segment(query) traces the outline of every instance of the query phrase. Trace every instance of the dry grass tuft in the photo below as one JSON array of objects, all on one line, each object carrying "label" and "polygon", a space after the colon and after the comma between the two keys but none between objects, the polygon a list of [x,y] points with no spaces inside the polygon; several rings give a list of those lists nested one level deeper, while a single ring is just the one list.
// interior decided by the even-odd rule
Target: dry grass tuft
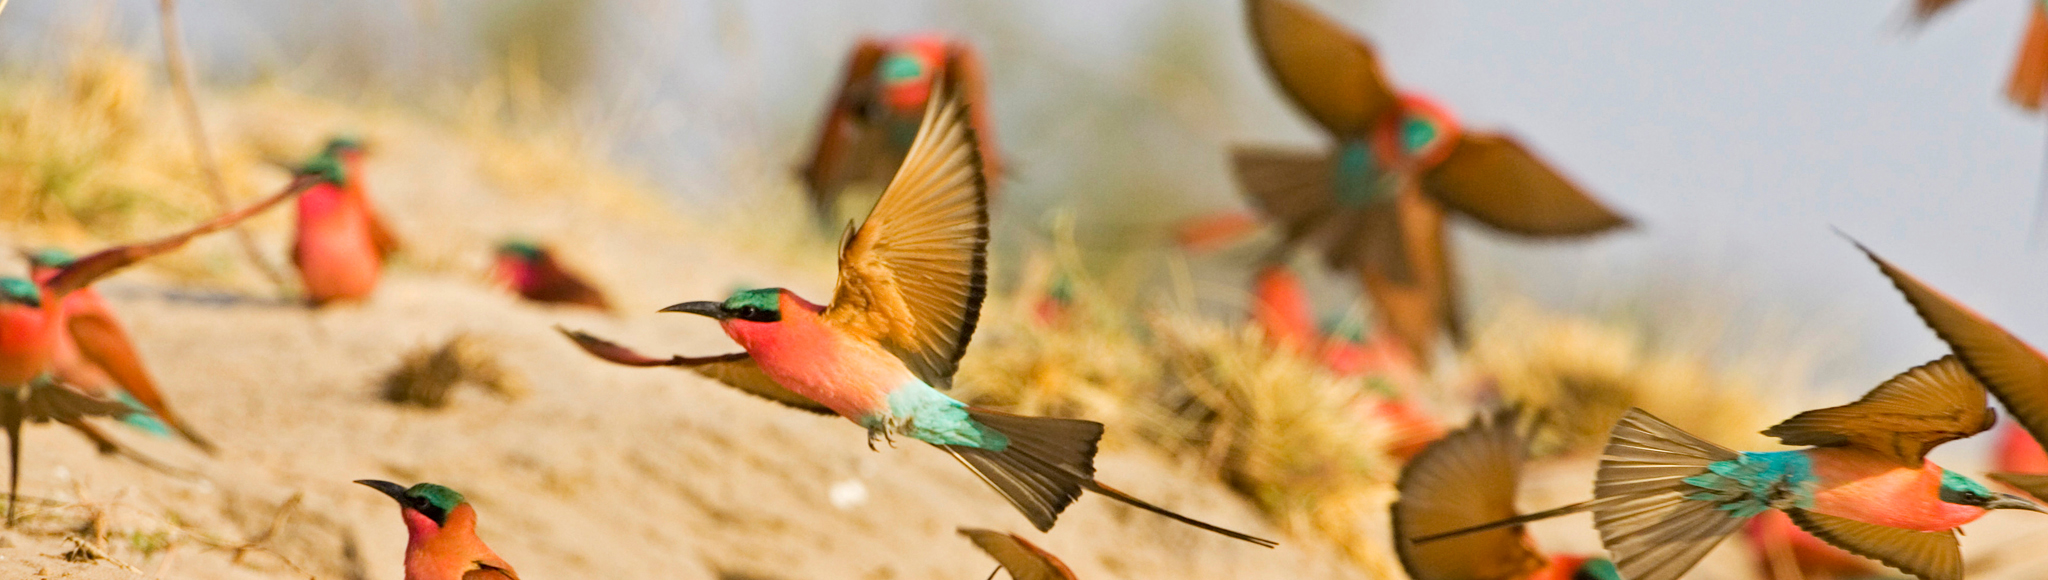
[{"label": "dry grass tuft", "polygon": [[517,400],[531,390],[524,377],[504,366],[491,349],[482,341],[466,333],[456,335],[437,347],[424,346],[408,353],[402,361],[384,380],[383,398],[393,403],[436,409],[444,407],[452,390],[461,384],[473,384],[501,397]]},{"label": "dry grass tuft", "polygon": [[1469,372],[1490,379],[1504,402],[1547,414],[1549,420],[1534,442],[1539,452],[1549,454],[1589,451],[1604,445],[1609,430],[1628,407],[1639,407],[1709,440],[1734,447],[1763,444],[1757,433],[1770,410],[1762,407],[1759,381],[1743,373],[1717,370],[1705,354],[1710,348],[1653,347],[1642,329],[1541,312],[1526,303],[1509,304],[1479,332],[1467,357]]}]

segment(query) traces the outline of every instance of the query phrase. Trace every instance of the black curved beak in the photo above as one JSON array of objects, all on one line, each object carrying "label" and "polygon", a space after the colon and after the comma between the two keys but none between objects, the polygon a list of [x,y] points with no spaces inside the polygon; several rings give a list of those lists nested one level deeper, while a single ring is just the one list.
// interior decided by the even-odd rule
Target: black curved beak
[{"label": "black curved beak", "polygon": [[731,317],[719,302],[701,301],[695,301],[672,305],[660,310],[660,312],[679,312],[695,314],[720,320],[724,320]]},{"label": "black curved beak", "polygon": [[371,488],[381,492],[403,505],[407,503],[405,496],[407,488],[398,484],[387,481],[364,479],[362,480],[355,480],[354,483],[360,484]]},{"label": "black curved beak", "polygon": [[1998,497],[1985,505],[1985,509],[2019,509],[2044,513],[2048,513],[2048,510],[2028,499],[2012,494],[2000,493]]}]

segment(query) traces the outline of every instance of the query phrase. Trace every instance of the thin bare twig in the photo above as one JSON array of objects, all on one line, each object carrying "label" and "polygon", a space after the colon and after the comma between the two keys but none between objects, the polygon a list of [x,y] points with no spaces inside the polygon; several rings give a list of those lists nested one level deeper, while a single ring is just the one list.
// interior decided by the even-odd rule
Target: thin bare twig
[{"label": "thin bare twig", "polygon": [[[221,211],[229,211],[233,205],[223,176],[207,136],[196,97],[191,67],[184,54],[176,14],[176,0],[160,0],[160,24],[166,65],[174,93],[179,102],[194,149],[195,156],[201,167],[208,191]],[[286,287],[285,277],[263,259],[254,238],[245,227],[237,226],[235,230],[236,236],[248,259],[281,293]],[[6,0],[0,0],[0,9],[4,9]]]}]

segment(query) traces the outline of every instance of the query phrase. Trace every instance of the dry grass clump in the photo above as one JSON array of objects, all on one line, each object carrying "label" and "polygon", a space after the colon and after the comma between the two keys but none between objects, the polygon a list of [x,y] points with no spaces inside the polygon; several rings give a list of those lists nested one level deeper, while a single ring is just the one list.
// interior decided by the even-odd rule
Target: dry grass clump
[{"label": "dry grass clump", "polygon": [[961,383],[973,402],[1025,413],[1085,418],[1105,422],[1115,434],[1129,434],[1183,456],[1195,457],[1289,529],[1330,540],[1363,568],[1385,574],[1395,569],[1387,546],[1384,511],[1398,467],[1387,451],[1396,427],[1372,412],[1383,396],[1361,379],[1342,379],[1311,357],[1275,348],[1258,331],[1170,306],[1149,309],[1121,303],[1090,280],[1041,259],[1028,266],[1019,291],[991,299]]},{"label": "dry grass clump", "polygon": [[[17,71],[0,91],[0,219],[36,230],[47,242],[121,238],[157,233],[216,211],[216,206],[204,189],[188,143],[178,129],[167,92],[155,82],[143,59],[108,45],[85,46],[61,71],[47,74]],[[248,173],[255,160],[233,154],[223,161],[229,175]],[[33,77],[58,77],[60,82],[44,82]]]},{"label": "dry grass clump", "polygon": [[1539,453],[1564,453],[1591,450],[1604,445],[1611,427],[1628,407],[1639,407],[1707,439],[1733,446],[1762,443],[1757,434],[1773,414],[1760,403],[1758,381],[1744,374],[1717,370],[1708,359],[1709,348],[1654,348],[1642,330],[1542,312],[1529,305],[1518,303],[1505,306],[1478,334],[1467,356],[1468,373],[1490,379],[1503,401],[1546,414],[1550,419],[1534,441]]},{"label": "dry grass clump", "polygon": [[432,409],[444,407],[452,390],[461,384],[473,384],[501,397],[515,399],[524,396],[530,389],[524,377],[506,367],[483,341],[467,333],[458,333],[439,346],[423,346],[408,353],[397,367],[388,374],[383,383],[383,397],[389,402]]}]

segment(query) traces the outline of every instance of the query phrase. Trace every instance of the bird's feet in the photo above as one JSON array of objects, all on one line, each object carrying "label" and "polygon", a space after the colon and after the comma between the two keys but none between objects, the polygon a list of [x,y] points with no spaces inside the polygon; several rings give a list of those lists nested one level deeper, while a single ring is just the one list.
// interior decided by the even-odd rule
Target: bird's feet
[{"label": "bird's feet", "polygon": [[876,441],[880,440],[887,444],[889,448],[894,449],[895,447],[889,428],[886,423],[870,426],[867,431],[867,444],[871,451],[879,451],[876,445]]}]

